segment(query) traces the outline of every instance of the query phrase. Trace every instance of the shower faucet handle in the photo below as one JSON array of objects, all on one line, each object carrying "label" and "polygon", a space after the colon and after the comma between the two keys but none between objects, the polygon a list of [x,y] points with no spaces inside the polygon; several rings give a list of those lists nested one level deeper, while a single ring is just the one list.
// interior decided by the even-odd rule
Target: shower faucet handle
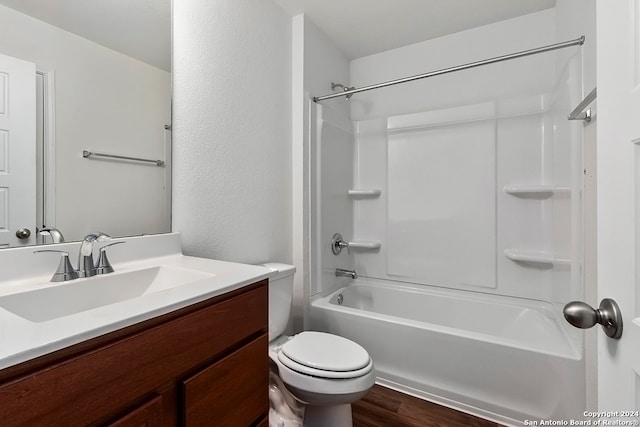
[{"label": "shower faucet handle", "polygon": [[334,255],[339,255],[344,247],[345,248],[346,248],[349,255],[350,255],[350,250],[349,243],[343,239],[343,238],[340,233],[335,233],[333,236],[331,244],[331,248]]}]

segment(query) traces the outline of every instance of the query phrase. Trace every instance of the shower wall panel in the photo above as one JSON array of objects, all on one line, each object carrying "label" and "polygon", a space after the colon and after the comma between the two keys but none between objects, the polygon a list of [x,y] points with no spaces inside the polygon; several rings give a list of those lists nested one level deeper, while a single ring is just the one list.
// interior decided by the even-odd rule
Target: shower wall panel
[{"label": "shower wall panel", "polygon": [[469,285],[494,288],[496,284],[496,203],[495,199],[496,165],[496,142],[495,121],[490,120],[452,125],[421,128],[390,133],[388,137],[388,166],[387,274],[403,279],[413,278],[420,281],[445,286]]},{"label": "shower wall panel", "polygon": [[356,128],[357,175],[353,187],[379,189],[382,194],[376,198],[354,200],[354,241],[381,240],[380,250],[354,250],[356,268],[361,276],[544,300],[551,300],[553,268],[551,264],[513,260],[504,254],[554,253],[556,248],[550,234],[555,214],[550,194],[519,192],[524,188],[538,189],[551,184],[553,164],[553,133],[545,130],[550,128],[549,117],[542,107],[552,96],[545,95],[486,103],[358,122]]},{"label": "shower wall panel", "polygon": [[353,269],[354,258],[345,251],[337,257],[331,252],[331,244],[333,233],[340,233],[348,240],[354,235],[352,220],[354,209],[353,203],[347,196],[347,192],[353,185],[353,165],[355,165],[353,124],[339,111],[326,106],[318,105],[317,110],[316,139],[317,152],[315,170],[321,171],[321,178],[318,182],[315,195],[316,200],[313,204],[316,210],[317,226],[314,253],[319,257],[319,267],[316,280],[312,281],[310,295],[331,289],[336,286],[343,286],[348,278],[337,278],[335,274],[336,268]]}]

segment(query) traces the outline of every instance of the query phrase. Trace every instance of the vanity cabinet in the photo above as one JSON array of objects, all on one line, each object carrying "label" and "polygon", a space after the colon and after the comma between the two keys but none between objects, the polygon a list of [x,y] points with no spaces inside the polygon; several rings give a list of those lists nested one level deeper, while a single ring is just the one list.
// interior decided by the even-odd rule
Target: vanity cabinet
[{"label": "vanity cabinet", "polygon": [[265,426],[268,414],[268,298],[267,279],[246,287],[190,306],[0,371],[0,425],[5,426],[111,426],[115,427],[204,426]]}]

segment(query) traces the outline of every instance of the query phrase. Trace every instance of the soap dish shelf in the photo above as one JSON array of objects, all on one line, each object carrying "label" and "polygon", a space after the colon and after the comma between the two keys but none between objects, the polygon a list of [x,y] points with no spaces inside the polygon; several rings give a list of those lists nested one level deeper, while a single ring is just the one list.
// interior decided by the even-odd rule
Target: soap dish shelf
[{"label": "soap dish shelf", "polygon": [[504,256],[515,262],[522,262],[538,264],[561,265],[567,265],[571,264],[571,260],[567,258],[561,257],[551,252],[543,251],[531,251],[508,249],[504,251]]},{"label": "soap dish shelf", "polygon": [[570,187],[557,186],[549,185],[506,185],[503,189],[505,193],[510,194],[516,196],[544,196],[548,197],[554,194],[565,194],[570,193]]},{"label": "soap dish shelf", "polygon": [[355,199],[370,199],[379,198],[381,194],[381,189],[376,189],[373,188],[369,189],[349,189],[347,192],[348,196]]},{"label": "soap dish shelf", "polygon": [[377,250],[381,248],[381,241],[373,240],[355,240],[350,242],[349,240],[348,245],[350,249],[361,250]]}]

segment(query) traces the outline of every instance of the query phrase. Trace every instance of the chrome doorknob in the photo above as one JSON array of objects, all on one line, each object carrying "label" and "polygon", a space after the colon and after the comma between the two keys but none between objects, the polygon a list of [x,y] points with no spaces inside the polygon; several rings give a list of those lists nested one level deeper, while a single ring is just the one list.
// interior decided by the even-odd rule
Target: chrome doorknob
[{"label": "chrome doorknob", "polygon": [[594,309],[589,305],[583,302],[577,301],[573,301],[566,304],[563,310],[564,316],[569,323],[578,328],[585,329],[593,327],[596,324],[600,324],[608,337],[615,339],[619,339],[622,334],[622,318],[619,307],[614,300],[606,298],[602,300],[598,309]]},{"label": "chrome doorknob", "polygon": [[31,233],[29,229],[27,228],[21,228],[16,231],[16,237],[19,239],[27,239],[30,237]]}]

